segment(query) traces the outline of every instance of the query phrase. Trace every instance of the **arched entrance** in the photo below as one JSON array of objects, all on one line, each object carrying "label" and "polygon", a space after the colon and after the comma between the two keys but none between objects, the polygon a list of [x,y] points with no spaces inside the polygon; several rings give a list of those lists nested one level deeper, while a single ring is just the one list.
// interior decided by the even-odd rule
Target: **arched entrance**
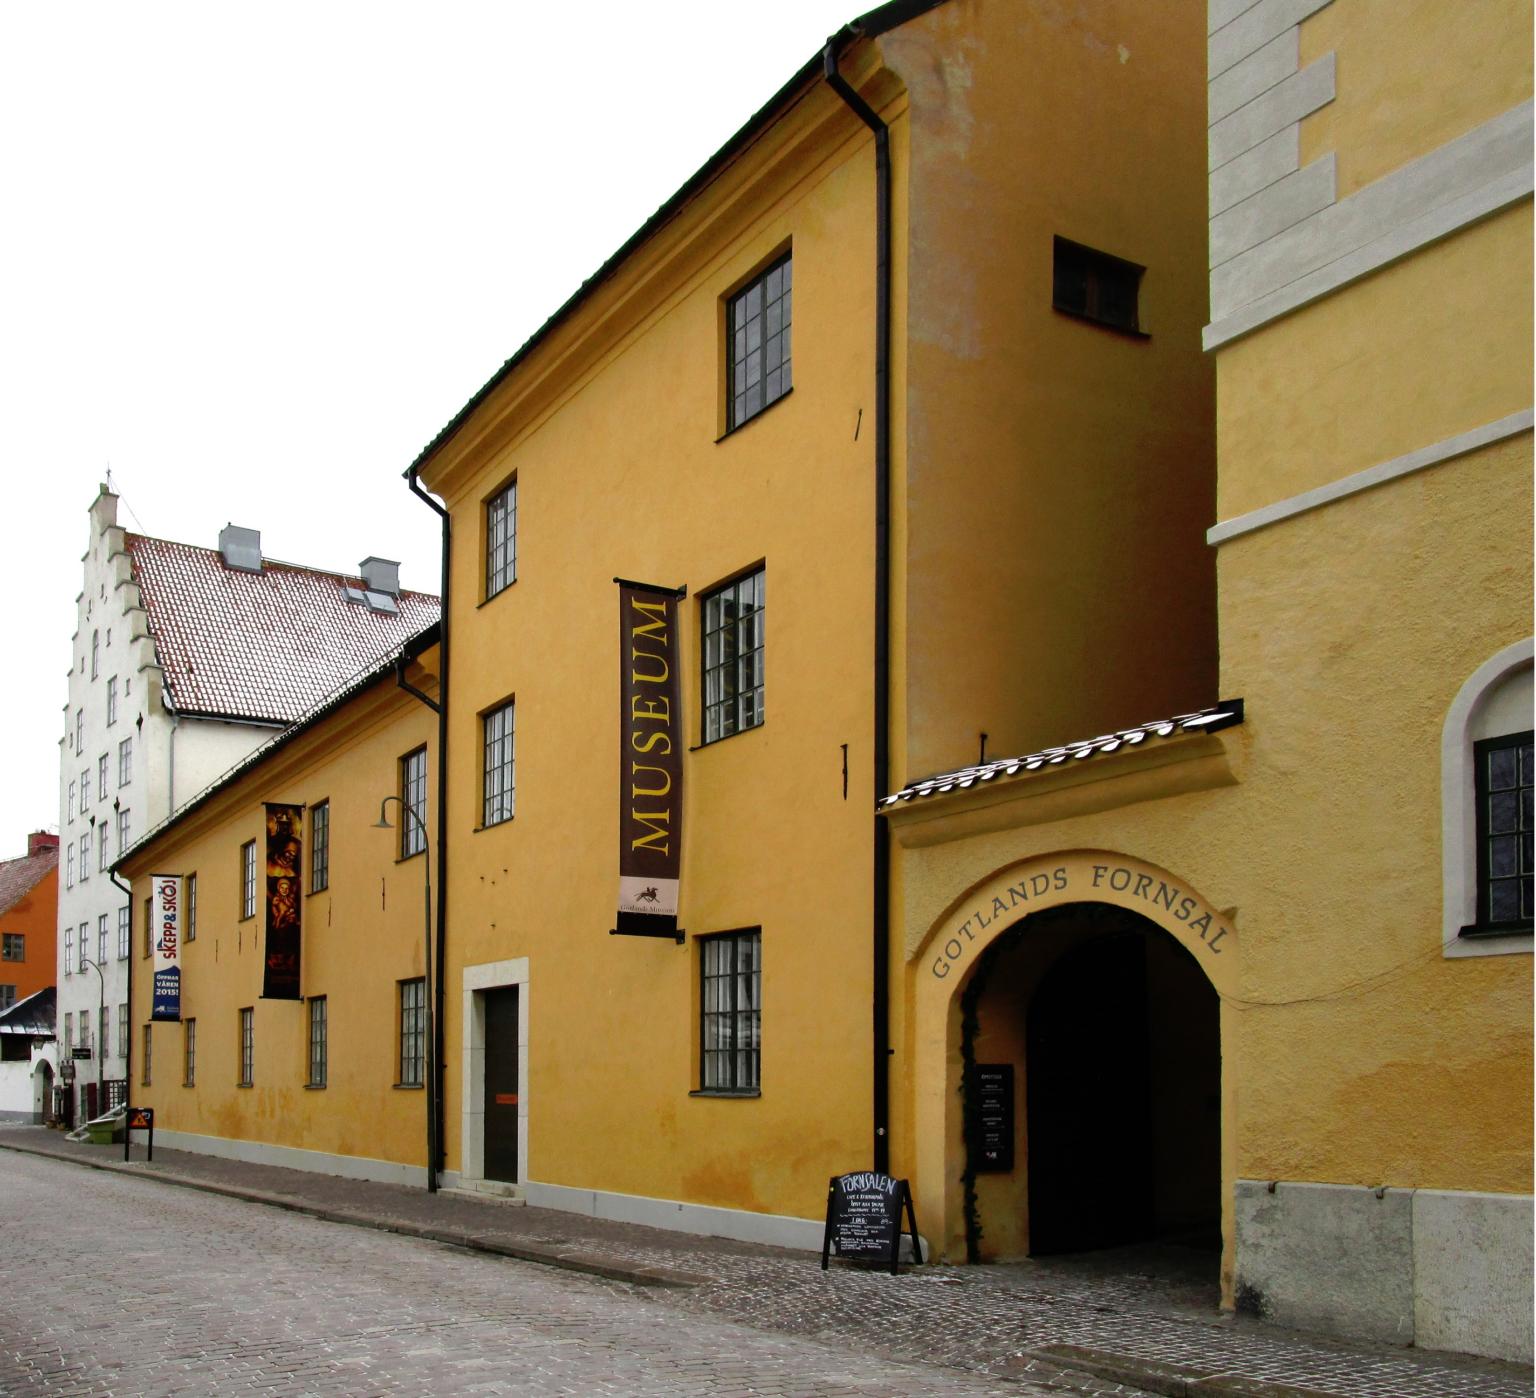
[{"label": "arched entrance", "polygon": [[33,1106],[33,1124],[42,1125],[52,1113],[53,1103],[53,1071],[51,1065],[45,1060],[41,1060],[34,1069]]},{"label": "arched entrance", "polygon": [[[1013,1258],[1163,1239],[1223,1248],[1220,1275],[1224,1302],[1231,1305],[1233,1085],[1222,1073],[1222,1047],[1239,987],[1239,944],[1233,919],[1169,870],[1112,851],[1082,850],[1041,856],[1003,868],[963,892],[907,951],[913,1052],[912,1155],[916,1194],[940,1253],[952,1261]],[[1005,1134],[1009,1148],[998,1153],[980,1138]],[[976,1120],[978,1104],[991,1116],[983,1129]]]},{"label": "arched entrance", "polygon": [[996,1107],[967,1079],[968,1156],[989,1179],[978,1189],[972,1228],[993,1241],[990,1254],[1039,1256],[1158,1241],[1220,1247],[1220,999],[1188,951],[1145,916],[1103,903],[1082,902],[1025,916],[995,940],[981,958],[963,994],[966,1006],[962,1055],[979,1065],[1016,1060],[1014,1169],[995,1171],[985,1151],[977,1152],[978,1114]]}]

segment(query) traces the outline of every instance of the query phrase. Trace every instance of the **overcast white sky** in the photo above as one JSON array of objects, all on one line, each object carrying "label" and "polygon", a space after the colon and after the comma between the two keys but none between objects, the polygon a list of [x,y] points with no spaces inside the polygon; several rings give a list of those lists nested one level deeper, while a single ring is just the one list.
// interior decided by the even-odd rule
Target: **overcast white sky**
[{"label": "overcast white sky", "polygon": [[566,297],[842,24],[874,0],[592,0],[582,3],[201,3],[7,5],[0,8],[0,462],[5,481],[0,586],[10,627],[10,677],[0,689],[0,859],[22,853],[28,829],[58,829],[57,756],[89,505],[110,466],[128,528],[211,547],[227,521],[260,528],[268,556],[341,569],[371,553],[401,559],[403,586],[437,589],[437,521],[399,478],[428,440]]}]

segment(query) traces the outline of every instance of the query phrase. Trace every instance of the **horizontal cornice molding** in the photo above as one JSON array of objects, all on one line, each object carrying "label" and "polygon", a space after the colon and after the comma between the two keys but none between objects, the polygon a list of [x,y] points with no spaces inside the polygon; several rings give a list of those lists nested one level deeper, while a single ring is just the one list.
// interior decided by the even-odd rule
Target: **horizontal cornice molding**
[{"label": "horizontal cornice molding", "polygon": [[1473,451],[1533,428],[1533,411],[1528,409],[1486,424],[1269,505],[1215,525],[1207,531],[1207,543],[1216,545]]}]

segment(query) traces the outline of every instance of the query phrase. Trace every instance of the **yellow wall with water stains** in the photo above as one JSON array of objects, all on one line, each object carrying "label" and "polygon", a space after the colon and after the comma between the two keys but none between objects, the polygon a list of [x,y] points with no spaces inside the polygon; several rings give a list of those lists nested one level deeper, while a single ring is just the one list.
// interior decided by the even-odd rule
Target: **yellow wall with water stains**
[{"label": "yellow wall with water stains", "polygon": [[[399,982],[424,976],[423,855],[400,859],[400,806],[388,806],[393,830],[374,829],[384,797],[400,794],[400,757],[426,744],[430,809],[435,785],[436,715],[386,677],[190,810],[162,834],[135,847],[121,872],[133,889],[131,1020],[133,1063],[129,1100],[154,1109],[157,1130],[376,1161],[419,1171],[426,1159],[426,1095],[420,1086],[400,1086]],[[263,999],[266,824],[264,802],[305,805],[300,1001]],[[197,877],[196,937],[183,921],[181,1018],[196,1022],[194,1082],[185,1082],[185,1025],[150,1021],[151,979],[143,923],[153,875]],[[324,1087],[310,1087],[308,999],[326,999],[328,1063]],[[329,804],[329,886],[315,892],[311,878],[314,807]],[[242,917],[241,846],[256,841],[256,916]],[[254,1011],[251,1085],[240,1086],[240,1010]],[[412,684],[434,693],[437,657],[434,649],[406,671]],[[149,1079],[144,1081],[144,1026],[152,1038]]]}]

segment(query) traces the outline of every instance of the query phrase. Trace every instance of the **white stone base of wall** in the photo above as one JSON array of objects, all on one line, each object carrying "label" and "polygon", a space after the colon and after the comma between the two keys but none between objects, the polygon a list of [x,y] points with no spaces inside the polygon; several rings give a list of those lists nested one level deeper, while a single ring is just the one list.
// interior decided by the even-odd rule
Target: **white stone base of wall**
[{"label": "white stone base of wall", "polygon": [[529,1205],[562,1210],[597,1218],[669,1229],[692,1234],[819,1252],[823,1243],[824,1221],[752,1212],[621,1193],[575,1188],[531,1181],[523,1186]]},{"label": "white stone base of wall", "polygon": [[1339,1334],[1530,1363],[1533,1349],[1533,1198],[1527,1195],[1385,1188],[1307,1182],[1238,1180],[1235,1187],[1237,1304],[1280,1323]]},{"label": "white stone base of wall", "polygon": [[[426,1169],[373,1158],[348,1156],[258,1142],[217,1137],[156,1128],[155,1143],[169,1148],[264,1165],[279,1166],[346,1178],[426,1188]],[[144,1144],[147,1138],[143,1132],[134,1132],[133,1139],[135,1146]]]}]

